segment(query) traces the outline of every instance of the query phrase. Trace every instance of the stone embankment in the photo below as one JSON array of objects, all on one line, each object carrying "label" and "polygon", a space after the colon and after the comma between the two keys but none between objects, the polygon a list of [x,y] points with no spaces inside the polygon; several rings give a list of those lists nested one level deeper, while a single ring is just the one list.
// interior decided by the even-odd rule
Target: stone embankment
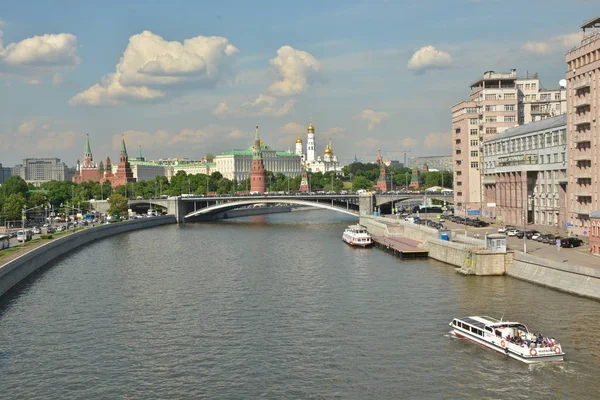
[{"label": "stone embankment", "polygon": [[360,222],[373,235],[389,237],[405,237],[422,242],[419,246],[429,251],[429,257],[454,266],[459,273],[484,276],[495,275],[505,275],[565,292],[600,300],[600,268],[587,267],[555,262],[532,255],[509,251],[502,253],[496,253],[484,248],[485,244],[483,240],[452,235],[452,242],[439,239],[437,230],[403,221],[398,221],[387,218],[368,216],[361,216]]},{"label": "stone embankment", "polygon": [[74,233],[50,240],[44,245],[37,247],[26,253],[0,266],[0,296],[2,296],[20,282],[43,266],[60,256],[87,243],[107,237],[126,232],[168,224],[174,224],[177,222],[173,214],[164,216],[134,220],[102,225],[78,231]]}]

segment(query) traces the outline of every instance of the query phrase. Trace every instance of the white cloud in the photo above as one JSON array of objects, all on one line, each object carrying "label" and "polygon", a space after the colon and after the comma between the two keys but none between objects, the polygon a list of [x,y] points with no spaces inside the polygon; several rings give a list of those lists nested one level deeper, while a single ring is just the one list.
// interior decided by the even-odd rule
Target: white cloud
[{"label": "white cloud", "polygon": [[408,62],[408,69],[418,72],[423,72],[429,69],[440,69],[449,67],[452,63],[452,58],[450,54],[446,52],[436,49],[432,44],[418,49],[412,56]]},{"label": "white cloud", "polygon": [[329,128],[323,133],[328,137],[341,137],[345,136],[343,134],[346,130],[346,128],[340,127],[331,127],[333,128]]},{"label": "white cloud", "polygon": [[521,46],[522,50],[539,55],[544,55],[554,53],[563,52],[579,44],[582,38],[581,33],[569,33],[555,36],[546,41],[528,41]]},{"label": "white cloud", "polygon": [[413,138],[409,137],[408,138],[404,138],[400,140],[400,143],[403,148],[412,148],[416,147],[417,143],[417,140]]},{"label": "white cloud", "polygon": [[306,129],[306,127],[298,123],[294,122],[290,122],[280,127],[280,132],[289,135],[301,135]]},{"label": "white cloud", "polygon": [[321,64],[309,53],[295,49],[290,46],[282,46],[277,52],[277,56],[269,61],[278,70],[281,80],[271,84],[269,90],[273,95],[280,96],[293,96],[305,92],[308,88],[310,83],[318,79],[321,72]]},{"label": "white cloud", "polygon": [[236,118],[252,116],[279,117],[287,114],[293,109],[295,102],[293,99],[284,100],[268,95],[261,94],[253,101],[245,102],[237,107],[231,107],[226,103],[221,103],[213,110],[212,114],[221,117],[234,117]]},{"label": "white cloud", "polygon": [[200,129],[183,129],[178,132],[173,132],[166,130],[158,130],[154,132],[150,132],[130,130],[112,136],[112,149],[120,149],[122,135],[125,139],[128,147],[133,148],[140,146],[144,149],[160,149],[163,153],[166,145],[175,147],[180,146],[196,148],[200,146],[207,147],[209,145],[213,146],[215,142],[233,140],[239,139],[248,136],[245,132],[237,128],[218,125],[210,125]]},{"label": "white cloud", "polygon": [[354,119],[364,120],[369,122],[368,126],[368,130],[371,131],[384,120],[390,117],[389,113],[383,112],[377,112],[370,109],[366,109],[353,116],[353,120]]},{"label": "white cloud", "polygon": [[49,124],[42,124],[35,120],[28,120],[21,123],[16,129],[5,134],[0,134],[1,139],[0,142],[0,150],[8,151],[23,152],[33,156],[45,154],[52,152],[73,148],[77,140],[85,135],[69,130],[61,131],[53,127]]},{"label": "white cloud", "polygon": [[52,84],[57,86],[62,84],[64,82],[64,78],[62,74],[58,73],[55,73],[52,78]]},{"label": "white cloud", "polygon": [[451,148],[452,139],[451,141],[452,136],[450,132],[445,133],[433,132],[435,133],[430,133],[425,137],[424,142],[424,147],[428,149],[441,148]]},{"label": "white cloud", "polygon": [[229,43],[228,39],[214,36],[208,37],[202,35],[179,42],[166,40],[148,30],[130,37],[128,45],[116,67],[115,73],[107,74],[100,83],[94,85],[70,99],[69,104],[98,106],[115,105],[127,102],[151,101],[167,96],[167,90],[176,86],[185,87],[192,85],[203,87],[211,87],[230,78],[235,57],[239,50]]},{"label": "white cloud", "polygon": [[0,76],[5,76],[23,78],[25,84],[40,84],[40,77],[60,71],[72,69],[80,63],[80,59],[77,54],[77,37],[69,33],[51,34],[45,34],[41,36],[34,36],[15,43],[10,43],[4,47],[3,42],[3,32],[0,30]]}]

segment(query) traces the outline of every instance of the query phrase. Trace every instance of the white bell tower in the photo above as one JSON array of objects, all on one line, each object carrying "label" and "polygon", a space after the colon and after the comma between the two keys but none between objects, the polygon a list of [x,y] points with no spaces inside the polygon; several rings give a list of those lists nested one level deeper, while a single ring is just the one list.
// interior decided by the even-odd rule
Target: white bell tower
[{"label": "white bell tower", "polygon": [[314,137],[315,139],[314,131],[314,127],[312,123],[312,119],[311,117],[310,122],[310,123],[307,130],[308,133],[307,138],[307,155],[306,160],[310,163],[315,161],[315,144]]}]

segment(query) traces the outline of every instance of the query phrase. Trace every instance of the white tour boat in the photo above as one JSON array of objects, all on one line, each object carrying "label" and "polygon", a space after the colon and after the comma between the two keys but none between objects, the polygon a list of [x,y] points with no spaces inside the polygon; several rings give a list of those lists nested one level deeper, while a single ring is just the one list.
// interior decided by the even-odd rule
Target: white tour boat
[{"label": "white tour boat", "polygon": [[550,361],[564,361],[564,353],[560,344],[552,338],[530,332],[524,324],[499,320],[486,316],[470,316],[461,318],[456,318],[449,324],[456,336],[467,339],[486,347],[526,363],[534,363]]},{"label": "white tour boat", "polygon": [[366,228],[362,226],[357,224],[358,225],[352,225],[347,227],[343,233],[342,238],[343,241],[352,246],[363,247],[368,247],[374,244],[370,234],[368,233]]}]

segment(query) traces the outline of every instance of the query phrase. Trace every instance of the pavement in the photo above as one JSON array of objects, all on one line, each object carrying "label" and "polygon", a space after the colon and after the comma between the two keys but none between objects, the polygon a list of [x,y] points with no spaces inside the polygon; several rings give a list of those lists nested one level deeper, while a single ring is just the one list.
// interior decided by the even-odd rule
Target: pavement
[{"label": "pavement", "polygon": [[[556,262],[578,265],[600,269],[600,256],[592,255],[589,247],[587,243],[579,247],[573,248],[563,248],[557,249],[555,244],[548,244],[526,239],[526,253]],[[497,229],[502,225],[496,221],[482,218],[481,219],[491,224],[489,227],[477,228],[471,226],[467,226],[467,237],[475,237],[477,233],[482,240],[486,234],[497,233]],[[554,227],[546,226],[528,225],[526,230],[535,230],[542,233],[557,234],[567,238],[567,233],[560,231]],[[507,237],[507,245],[509,249],[519,253],[523,253],[524,248],[523,244],[525,240],[515,237]],[[465,229],[465,225],[455,223],[448,220],[442,224],[457,235],[464,236]],[[516,227],[516,229],[524,229],[521,227]],[[391,214],[389,218],[395,218]]]}]

